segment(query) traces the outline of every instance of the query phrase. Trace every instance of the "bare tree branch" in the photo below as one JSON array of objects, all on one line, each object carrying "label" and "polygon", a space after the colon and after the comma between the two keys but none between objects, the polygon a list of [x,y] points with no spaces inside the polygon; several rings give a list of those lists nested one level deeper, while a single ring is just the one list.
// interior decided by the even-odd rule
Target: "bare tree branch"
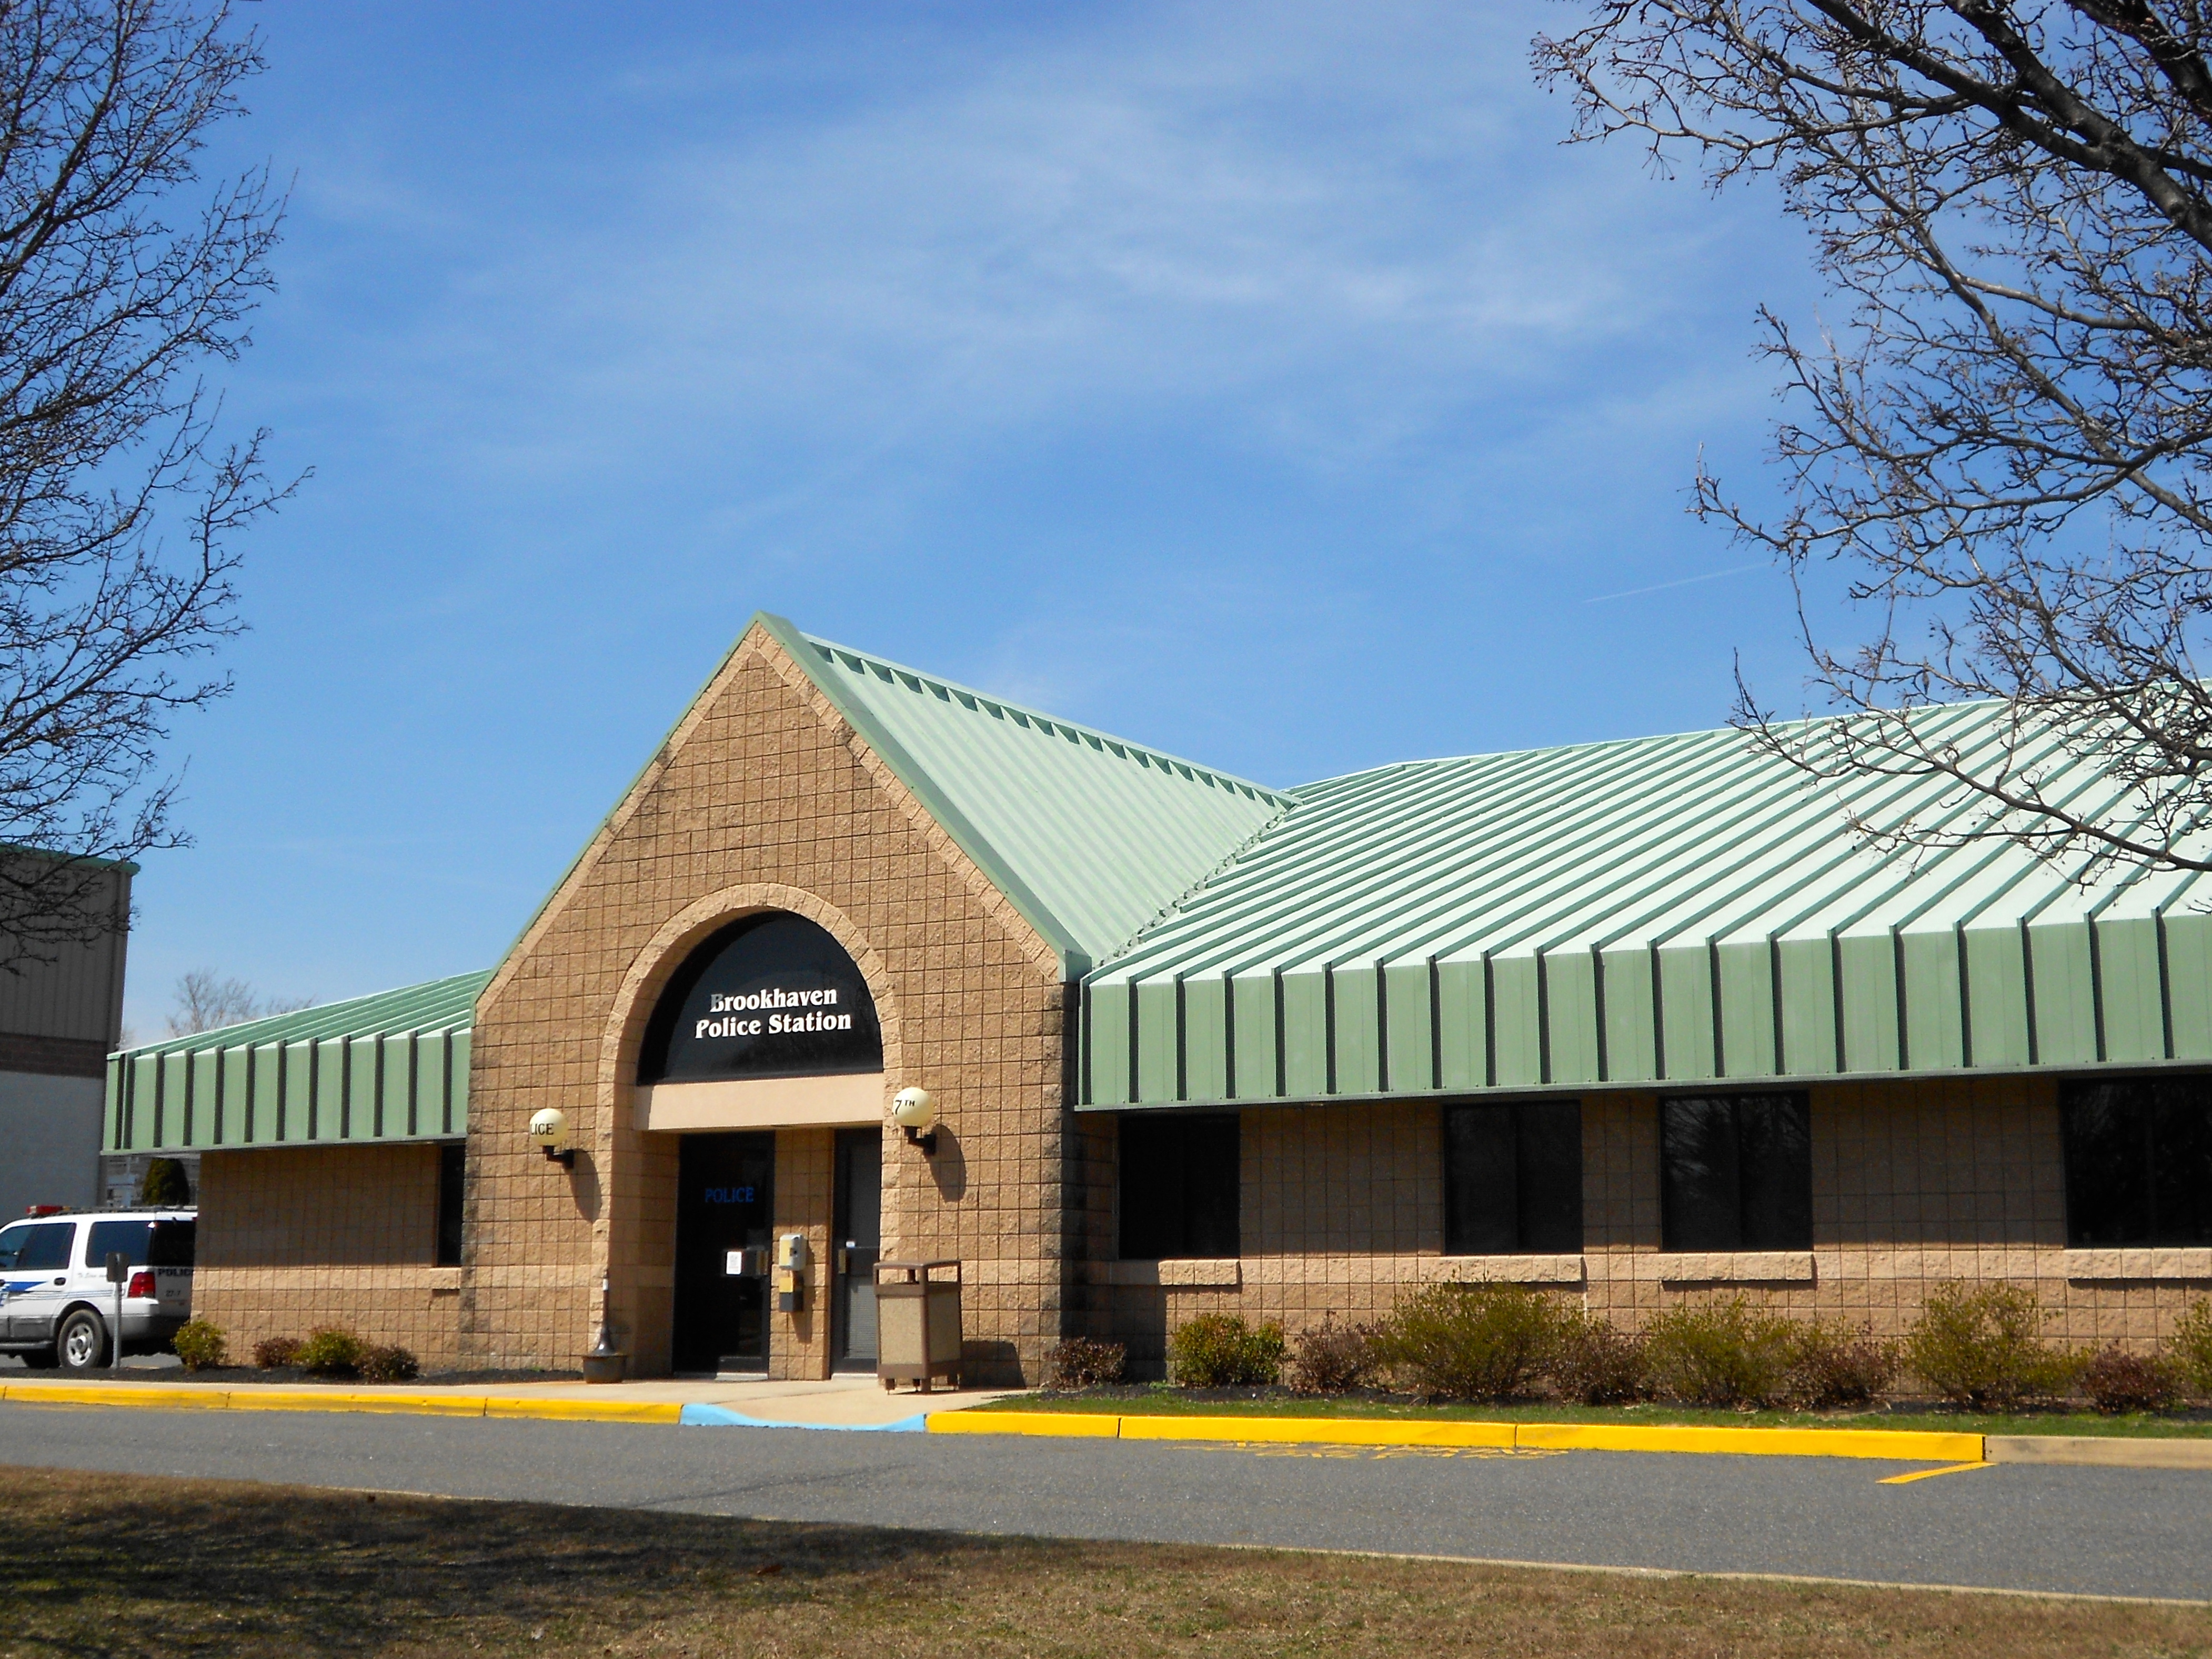
[{"label": "bare tree branch", "polygon": [[[1657,166],[1691,154],[1716,188],[1749,173],[1769,175],[1814,238],[1821,274],[1847,305],[1843,324],[1812,340],[1763,310],[1764,343],[1792,409],[1773,434],[1792,504],[1777,518],[1753,514],[1700,468],[1694,508],[1778,556],[1795,580],[1814,704],[1839,719],[1782,723],[1740,682],[1736,718],[1769,749],[1817,777],[1936,780],[1934,804],[1896,821],[1854,820],[1869,839],[1899,847],[2008,837],[2087,878],[2109,865],[2212,870],[2212,702],[2198,665],[2212,594],[2212,76],[2197,0],[1600,0],[1577,32],[1534,43],[1539,75],[1574,96],[1578,141],[1638,137]],[[1838,644],[1814,620],[1807,586],[1816,559],[1838,563],[1870,629]],[[1948,718],[1942,706],[1977,698],[2006,705],[1998,734]]]},{"label": "bare tree branch", "polygon": [[259,169],[204,187],[198,159],[211,128],[241,113],[238,88],[262,66],[255,38],[232,27],[227,6],[183,0],[0,0],[0,842],[50,855],[0,861],[0,967],[14,967],[118,925],[97,901],[106,865],[183,841],[170,816],[179,780],[160,775],[160,753],[173,715],[223,696],[228,679],[203,665],[209,653],[236,632],[234,535],[290,493],[264,476],[263,431],[228,445],[216,441],[220,401],[198,377],[199,364],[234,360],[248,342],[247,314],[272,284],[267,265],[283,205]]},{"label": "bare tree branch", "polygon": [[296,1011],[311,1006],[309,999],[261,998],[249,982],[235,976],[225,977],[211,968],[189,969],[176,982],[172,1011],[165,1021],[171,1038],[190,1036],[251,1020]]}]

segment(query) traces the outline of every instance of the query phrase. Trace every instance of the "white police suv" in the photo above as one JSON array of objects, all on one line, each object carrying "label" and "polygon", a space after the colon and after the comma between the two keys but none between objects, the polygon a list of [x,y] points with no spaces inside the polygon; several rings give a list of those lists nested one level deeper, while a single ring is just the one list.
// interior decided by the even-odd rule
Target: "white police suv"
[{"label": "white police suv", "polygon": [[[84,1370],[114,1364],[119,1291],[121,1355],[163,1351],[191,1313],[197,1212],[166,1208],[71,1214],[39,1212],[0,1229],[0,1353],[16,1353],[32,1368]],[[110,1255],[119,1253],[126,1259],[122,1281],[111,1281],[107,1269]]]}]

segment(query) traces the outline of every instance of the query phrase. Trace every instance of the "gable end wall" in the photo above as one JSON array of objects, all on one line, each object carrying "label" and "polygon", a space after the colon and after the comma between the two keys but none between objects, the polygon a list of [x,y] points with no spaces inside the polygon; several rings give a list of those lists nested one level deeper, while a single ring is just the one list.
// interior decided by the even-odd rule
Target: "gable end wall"
[{"label": "gable end wall", "polygon": [[[959,1256],[965,1266],[969,1370],[979,1376],[1036,1376],[1039,1354],[1061,1334],[1062,994],[1057,958],[764,630],[750,629],[495,975],[478,1005],[471,1062],[469,1170],[459,1348],[477,1365],[574,1367],[595,1334],[601,1275],[611,1277],[617,1327],[640,1375],[666,1370],[673,1279],[675,1138],[637,1132],[631,1114],[636,1048],[654,996],[694,943],[732,915],[765,907],[798,909],[836,933],[872,981],[885,1030],[886,1093],[913,1082],[933,1091],[942,1123],[938,1156],[927,1160],[884,1127],[885,1255]],[[804,1228],[817,1249],[807,1312],[772,1316],[772,1372],[819,1376],[828,1364],[825,1304],[829,1134],[799,1131],[778,1136],[777,1226]],[[528,1119],[545,1105],[565,1111],[579,1154],[572,1171],[547,1161],[526,1139]]]}]

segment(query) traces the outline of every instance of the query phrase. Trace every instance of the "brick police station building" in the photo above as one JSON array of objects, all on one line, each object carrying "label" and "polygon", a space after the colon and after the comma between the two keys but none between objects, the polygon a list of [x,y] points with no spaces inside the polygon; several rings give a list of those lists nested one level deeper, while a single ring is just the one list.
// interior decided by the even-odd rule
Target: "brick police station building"
[{"label": "brick police station building", "polygon": [[[575,1368],[599,1324],[602,1280],[633,1375],[730,1371],[804,1378],[873,1364],[873,1262],[950,1256],[963,1263],[968,1376],[1029,1382],[1065,1335],[1111,1336],[1155,1375],[1172,1327],[1204,1310],[1300,1323],[1382,1312],[1406,1287],[1436,1279],[1512,1280],[1573,1296],[1625,1322],[1716,1291],[1895,1331],[1939,1279],[2032,1284],[2069,1341],[2148,1343],[2212,1279],[2212,881],[2120,870],[2082,882],[2003,842],[1885,859],[1853,839],[1845,810],[1881,820],[1927,806],[1932,785],[1895,778],[1824,790],[1729,731],[1390,765],[1287,791],[1267,788],[811,636],[765,614],[755,619],[495,969],[119,1053],[107,1068],[106,1151],[200,1154],[198,1311],[244,1346],[333,1322],[416,1350],[428,1368]],[[800,1292],[787,1310],[757,1268],[760,1246],[794,1231],[808,1243]],[[1929,715],[1966,749],[2004,740],[2003,710],[1970,704]],[[935,1139],[915,1146],[889,1115],[902,1088],[929,1092]],[[530,1125],[551,1108],[574,1155],[550,1158]]]}]

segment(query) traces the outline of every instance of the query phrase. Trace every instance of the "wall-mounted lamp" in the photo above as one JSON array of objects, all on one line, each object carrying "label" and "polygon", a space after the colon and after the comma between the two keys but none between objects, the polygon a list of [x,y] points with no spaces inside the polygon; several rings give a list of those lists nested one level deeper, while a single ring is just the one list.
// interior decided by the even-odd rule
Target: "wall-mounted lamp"
[{"label": "wall-mounted lamp", "polygon": [[558,1162],[565,1168],[573,1169],[575,1154],[570,1145],[568,1121],[560,1109],[549,1107],[538,1111],[530,1121],[528,1132],[532,1140],[540,1147],[548,1160]]},{"label": "wall-mounted lamp", "polygon": [[928,1090],[912,1085],[900,1090],[893,1099],[892,1121],[903,1129],[907,1144],[920,1147],[926,1156],[933,1156],[937,1146],[937,1133],[932,1127],[934,1120],[933,1102]]}]

